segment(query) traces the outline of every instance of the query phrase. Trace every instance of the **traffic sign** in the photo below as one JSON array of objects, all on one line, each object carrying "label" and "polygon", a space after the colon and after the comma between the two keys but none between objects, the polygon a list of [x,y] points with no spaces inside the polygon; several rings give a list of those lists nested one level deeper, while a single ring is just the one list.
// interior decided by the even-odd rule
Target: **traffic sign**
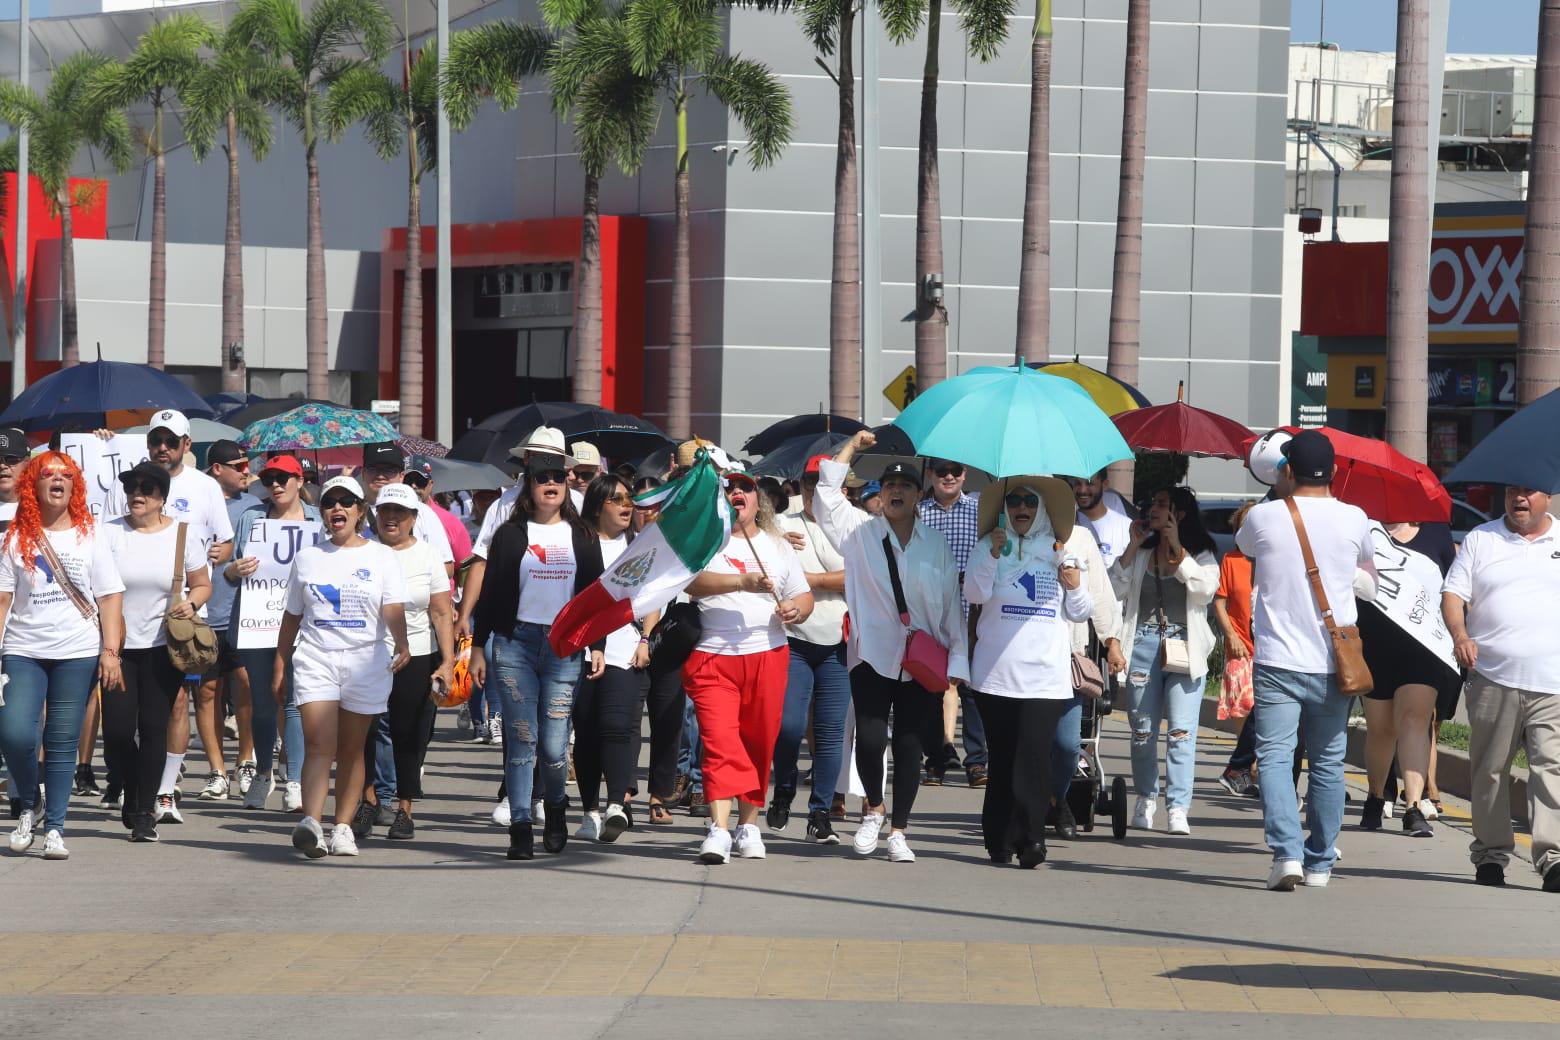
[{"label": "traffic sign", "polygon": [[912,364],[904,368],[883,390],[884,397],[902,412],[917,395],[916,370]]}]

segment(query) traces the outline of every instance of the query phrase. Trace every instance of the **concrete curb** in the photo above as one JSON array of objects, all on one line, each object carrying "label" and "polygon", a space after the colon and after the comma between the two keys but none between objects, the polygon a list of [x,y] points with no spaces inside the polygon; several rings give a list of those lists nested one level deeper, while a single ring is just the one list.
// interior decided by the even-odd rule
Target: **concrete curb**
[{"label": "concrete curb", "polygon": [[[1438,750],[1437,779],[1440,791],[1466,800],[1471,798],[1471,765],[1466,752],[1441,746]],[[1529,826],[1527,770],[1513,767],[1509,794],[1512,819],[1525,827]],[[1233,734],[1237,731],[1236,720],[1218,720],[1216,700],[1205,698],[1202,703],[1200,724],[1205,728]],[[1348,745],[1345,758],[1348,763],[1362,769],[1365,764],[1364,753],[1365,727],[1351,725],[1348,734]]]}]

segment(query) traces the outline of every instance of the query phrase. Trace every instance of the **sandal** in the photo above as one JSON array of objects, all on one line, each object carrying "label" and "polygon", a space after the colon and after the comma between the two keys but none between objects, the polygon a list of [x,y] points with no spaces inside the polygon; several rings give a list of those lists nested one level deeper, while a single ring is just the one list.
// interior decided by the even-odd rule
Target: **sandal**
[{"label": "sandal", "polygon": [[653,825],[669,825],[673,823],[673,817],[668,806],[659,801],[651,801],[649,805],[649,822]]}]

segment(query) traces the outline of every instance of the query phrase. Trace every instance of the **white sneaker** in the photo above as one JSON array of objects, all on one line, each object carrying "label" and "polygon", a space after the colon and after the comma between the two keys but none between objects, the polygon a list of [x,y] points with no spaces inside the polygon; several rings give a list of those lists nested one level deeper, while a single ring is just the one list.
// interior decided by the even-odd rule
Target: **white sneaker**
[{"label": "white sneaker", "polygon": [[311,817],[304,816],[299,822],[291,835],[292,844],[308,858],[323,858],[327,853],[323,831],[319,823]]},{"label": "white sneaker", "polygon": [[23,853],[29,849],[34,842],[35,810],[22,810],[16,827],[11,834],[9,839],[11,851],[15,853]]},{"label": "white sneaker", "polygon": [[1154,799],[1139,797],[1135,805],[1131,825],[1134,829],[1145,830],[1152,830],[1156,807],[1156,803]]},{"label": "white sneaker", "polygon": [[531,808],[531,817],[534,824],[541,827],[545,822],[545,802],[540,799],[532,801]]},{"label": "white sneaker", "polygon": [[274,789],[274,783],[269,776],[262,777],[256,776],[250,782],[247,790],[244,794],[243,809],[264,809],[266,801]]},{"label": "white sneaker", "polygon": [[902,832],[894,832],[889,837],[887,844],[889,862],[897,863],[915,863],[915,855],[908,845],[906,838]]},{"label": "white sneaker", "polygon": [[282,805],[285,812],[291,813],[300,811],[302,806],[301,783],[293,781],[286,781],[283,788],[283,796]]},{"label": "white sneaker", "polygon": [[1394,801],[1390,800],[1385,800],[1383,807],[1383,819],[1392,819],[1396,810],[1396,805]]},{"label": "white sneaker", "polygon": [[497,826],[505,828],[509,827],[512,821],[510,808],[507,798],[500,800],[496,803],[491,815],[492,822]]},{"label": "white sneaker", "polygon": [[46,833],[45,846],[43,852],[43,858],[49,860],[65,860],[69,858],[69,852],[64,843],[61,832],[51,829]]},{"label": "white sneaker", "polygon": [[347,856],[354,857],[358,855],[358,848],[350,824],[337,823],[333,829],[328,849],[328,853],[333,856]]},{"label": "white sneaker", "polygon": [[602,820],[599,840],[608,843],[615,842],[629,827],[630,821],[623,806],[615,803],[608,806]]},{"label": "white sneaker", "polygon": [[225,717],[223,725],[223,730],[224,734],[228,739],[236,741],[239,739],[237,720],[235,716],[230,715]]},{"label": "white sneaker", "polygon": [[853,848],[856,853],[862,855],[871,855],[877,849],[880,833],[885,824],[885,816],[880,813],[867,813],[862,816],[862,821],[853,839]]},{"label": "white sneaker", "polygon": [[1305,887],[1326,887],[1330,879],[1330,871],[1317,871],[1305,870],[1303,877],[1303,883]]},{"label": "white sneaker", "polygon": [[766,849],[760,832],[756,825],[750,824],[739,825],[736,834],[736,846],[739,857],[747,859],[761,859],[766,858]]},{"label": "white sneaker", "polygon": [[1293,890],[1302,877],[1301,865],[1298,861],[1285,860],[1274,862],[1266,885],[1269,890],[1289,892]]},{"label": "white sneaker", "polygon": [[502,725],[502,720],[498,717],[493,717],[488,720],[487,725],[488,738],[487,743],[494,745],[502,745],[503,740]]},{"label": "white sneaker", "polygon": [[1167,810],[1167,828],[1169,833],[1175,835],[1187,835],[1191,833],[1185,809],[1178,807],[1172,807]]},{"label": "white sneaker", "polygon": [[731,834],[712,822],[709,827],[706,839],[701,844],[698,857],[701,862],[710,865],[729,864],[732,841]]},{"label": "white sneaker", "polygon": [[159,794],[156,800],[157,823],[181,824],[184,822],[176,799],[173,794]]},{"label": "white sneaker", "polygon": [[256,762],[250,760],[240,761],[237,767],[237,784],[240,794],[247,795],[258,773]]},{"label": "white sneaker", "polygon": [[576,832],[576,838],[587,841],[599,841],[602,831],[602,817],[599,811],[592,810],[584,813],[581,824]]},{"label": "white sneaker", "polygon": [[225,773],[214,770],[209,776],[207,782],[198,797],[202,800],[222,800],[227,799],[230,785]]},{"label": "white sneaker", "polygon": [[1420,811],[1427,821],[1438,819],[1439,813],[1435,807],[1434,803],[1425,797],[1418,802]]}]

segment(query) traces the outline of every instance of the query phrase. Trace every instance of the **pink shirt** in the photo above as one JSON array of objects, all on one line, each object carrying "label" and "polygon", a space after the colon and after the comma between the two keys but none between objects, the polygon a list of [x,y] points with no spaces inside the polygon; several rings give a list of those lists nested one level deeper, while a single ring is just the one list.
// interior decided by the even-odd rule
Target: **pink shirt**
[{"label": "pink shirt", "polygon": [[[454,563],[456,570],[472,553],[472,540],[463,523],[450,512],[431,500],[428,504],[437,515],[447,535],[454,559]],[[451,583],[452,595],[458,596],[453,577]]]}]

